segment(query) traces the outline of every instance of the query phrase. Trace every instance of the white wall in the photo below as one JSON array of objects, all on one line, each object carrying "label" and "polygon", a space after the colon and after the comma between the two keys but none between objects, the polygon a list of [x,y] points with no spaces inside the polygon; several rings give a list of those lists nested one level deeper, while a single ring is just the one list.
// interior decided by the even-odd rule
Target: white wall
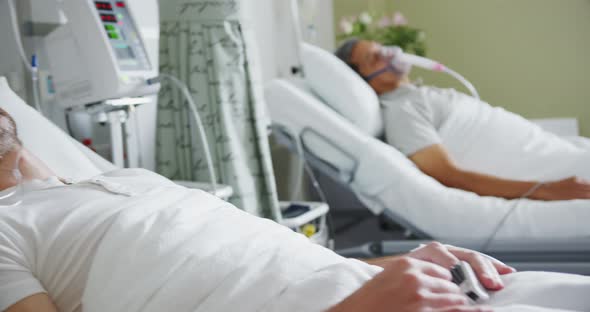
[{"label": "white wall", "polygon": [[275,13],[275,7],[276,1],[272,0],[246,0],[247,5],[244,8],[244,18],[254,34],[254,39],[258,45],[258,62],[262,65],[260,69],[263,81],[268,81],[277,76],[278,72],[276,63],[277,61],[273,47],[276,45],[275,30],[273,26]]},{"label": "white wall", "polygon": [[305,41],[314,44],[327,50],[332,51],[335,47],[334,24],[334,17],[333,0],[298,0],[300,4],[301,12],[302,27],[303,37]]},{"label": "white wall", "polygon": [[[290,77],[291,67],[299,65],[299,57],[297,53],[298,35],[294,25],[301,25],[299,36],[307,37],[305,23],[295,23],[292,11],[292,1],[301,3],[305,1],[315,2],[316,12],[313,19],[316,26],[317,34],[312,43],[328,50],[334,50],[333,0],[245,0],[245,16],[249,25],[253,28],[258,44],[259,57],[264,82],[279,77]],[[306,20],[308,13],[301,9],[300,14],[301,19]],[[311,38],[303,38],[311,42]]]},{"label": "white wall", "polygon": [[318,17],[316,21],[318,24],[318,45],[323,48],[332,52],[335,48],[335,42],[334,19],[334,15],[333,0],[319,0],[319,10]]},{"label": "white wall", "polygon": [[10,79],[14,77],[11,73],[18,75],[21,75],[23,70],[23,66],[19,57],[18,56],[18,52],[12,31],[12,27],[10,21],[9,9],[7,1],[0,1],[0,42],[3,44],[0,44],[0,76],[7,76],[12,89],[23,97],[24,87],[21,82],[17,84],[15,79]]}]

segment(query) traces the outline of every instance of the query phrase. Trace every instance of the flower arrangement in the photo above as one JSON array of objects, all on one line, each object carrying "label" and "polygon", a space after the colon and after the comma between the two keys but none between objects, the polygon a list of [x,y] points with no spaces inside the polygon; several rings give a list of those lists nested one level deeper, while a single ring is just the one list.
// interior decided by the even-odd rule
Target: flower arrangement
[{"label": "flower arrangement", "polygon": [[345,17],[340,20],[340,33],[337,39],[342,41],[353,37],[361,39],[377,41],[386,46],[393,45],[398,46],[407,52],[413,53],[420,56],[426,56],[426,51],[425,34],[422,30],[409,26],[406,18],[401,12],[395,12],[392,16],[386,15],[378,17],[366,12],[362,12],[357,16],[349,17]]}]

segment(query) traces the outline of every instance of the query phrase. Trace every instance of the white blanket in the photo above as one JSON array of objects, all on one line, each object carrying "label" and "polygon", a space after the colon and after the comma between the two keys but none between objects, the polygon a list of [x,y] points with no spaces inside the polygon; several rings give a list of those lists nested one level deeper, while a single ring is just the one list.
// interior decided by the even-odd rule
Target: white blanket
[{"label": "white blanket", "polygon": [[142,195],[123,212],[104,238],[93,263],[83,301],[84,311],[132,312],[193,311],[319,311],[341,301],[381,269],[339,257],[329,250],[310,243],[306,238],[270,221],[254,217],[220,200],[200,191],[190,191],[180,187],[158,188]]},{"label": "white blanket", "polygon": [[[305,238],[273,222],[251,216],[220,200],[200,191],[193,191],[172,185],[162,177],[161,186],[147,187],[148,191],[129,199],[129,205],[120,215],[104,237],[93,262],[83,300],[84,311],[134,312],[189,311],[322,311],[347,297],[382,269],[355,260],[345,259],[324,248],[312,244]],[[570,298],[590,291],[590,280],[586,278],[554,274],[548,275],[526,273],[508,278],[508,290],[497,294],[494,300],[507,311],[516,311],[513,304],[535,304],[551,298],[549,307],[559,307],[588,312],[588,305],[580,297]],[[529,306],[523,309],[538,310]]]},{"label": "white blanket", "polygon": [[459,108],[454,110],[449,118],[440,129],[440,134],[444,145],[448,150],[455,161],[464,169],[517,180],[533,180],[550,181],[575,176],[590,179],[590,144],[587,139],[581,138],[573,140],[563,138],[549,132],[545,131],[535,124],[517,115],[498,107],[492,107],[484,102],[473,102],[472,98],[465,97],[464,101],[457,103]]}]

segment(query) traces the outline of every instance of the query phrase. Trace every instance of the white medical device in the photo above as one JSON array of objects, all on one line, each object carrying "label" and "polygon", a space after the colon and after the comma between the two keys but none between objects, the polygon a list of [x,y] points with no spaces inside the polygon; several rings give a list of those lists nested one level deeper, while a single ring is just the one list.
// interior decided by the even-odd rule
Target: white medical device
[{"label": "white medical device", "polygon": [[304,235],[309,238],[312,242],[328,248],[333,249],[333,241],[329,221],[329,205],[325,202],[280,202],[282,217],[280,224],[289,228],[296,232]]},{"label": "white medical device", "polygon": [[[394,71],[404,74],[407,74],[412,66],[414,66],[433,71],[446,73],[452,76],[463,84],[475,98],[479,99],[479,94],[471,82],[460,74],[441,63],[421,56],[405,53],[399,47],[393,46],[388,47],[383,47],[381,53],[385,57],[391,60],[391,65]],[[374,76],[380,72],[372,75]]]},{"label": "white medical device", "polygon": [[452,275],[452,281],[459,286],[462,292],[475,303],[484,303],[490,299],[489,295],[485,289],[480,283],[471,266],[465,261],[461,261],[460,263],[455,266],[450,270]]},{"label": "white medical device", "polygon": [[59,104],[66,108],[108,100],[142,96],[157,93],[159,89],[159,84],[147,85],[146,80],[157,75],[156,65],[150,63],[145,46],[125,0],[105,0],[101,1],[83,0],[62,0],[57,4],[67,19],[67,23],[49,34],[45,39],[45,46]]},{"label": "white medical device", "polygon": [[397,55],[395,61],[408,64],[425,69],[437,72],[443,72],[448,74],[452,76],[461,82],[469,91],[475,98],[479,99],[480,97],[475,87],[468,80],[458,73],[439,62],[423,57],[415,55],[404,53],[402,52]]},{"label": "white medical device", "polygon": [[[143,96],[158,94],[161,79],[167,79],[181,90],[195,119],[205,151],[211,183],[212,193],[218,194],[217,179],[204,127],[195,104],[186,85],[176,78],[167,74],[159,75],[158,65],[150,62],[146,49],[133,15],[140,7],[130,10],[127,0],[55,0],[58,4],[56,10],[66,21],[59,27],[44,38],[44,46],[58,103],[65,109],[79,107],[96,116],[98,121],[102,123],[109,122],[110,128],[112,161],[118,167],[125,167],[125,154],[128,158],[128,167],[139,167],[139,145],[125,144],[124,134],[128,142],[133,141],[130,137],[139,135],[137,129],[132,129],[126,121],[134,111],[135,106],[151,102]],[[16,40],[22,48],[15,16],[14,4],[10,2]],[[159,30],[159,18],[152,18],[150,24],[142,26]],[[138,5],[158,5],[155,1],[142,1],[134,2]],[[24,49],[21,49],[25,61]]]}]

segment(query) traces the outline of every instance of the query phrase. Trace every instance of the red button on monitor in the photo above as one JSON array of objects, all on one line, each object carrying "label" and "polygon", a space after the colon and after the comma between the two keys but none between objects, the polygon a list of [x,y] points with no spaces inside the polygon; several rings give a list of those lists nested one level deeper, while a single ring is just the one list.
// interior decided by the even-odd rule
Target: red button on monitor
[{"label": "red button on monitor", "polygon": [[124,8],[125,7],[125,3],[121,1],[117,1],[119,2],[116,2],[116,6],[120,8]]},{"label": "red button on monitor", "polygon": [[111,10],[113,9],[111,4],[107,2],[95,2],[96,8],[99,10],[113,11]]},{"label": "red button on monitor", "polygon": [[102,21],[105,22],[109,22],[116,23],[117,21],[115,15],[109,14],[101,14],[100,16]]}]

